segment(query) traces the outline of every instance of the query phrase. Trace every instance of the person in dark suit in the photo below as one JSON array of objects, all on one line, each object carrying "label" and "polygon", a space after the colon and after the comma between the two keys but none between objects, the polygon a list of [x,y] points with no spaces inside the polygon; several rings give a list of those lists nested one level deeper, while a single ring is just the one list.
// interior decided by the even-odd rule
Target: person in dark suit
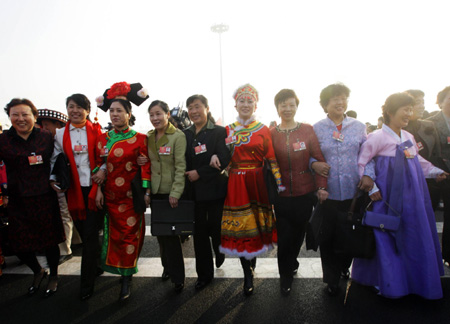
[{"label": "person in dark suit", "polygon": [[[437,103],[442,111],[427,119],[433,122],[436,128],[438,133],[442,159],[441,163],[436,165],[448,172],[450,171],[450,85],[437,94]],[[450,180],[446,180],[439,184],[440,190],[440,195],[442,198],[444,205],[444,225],[442,239],[442,254],[445,264],[449,267],[450,257]]]},{"label": "person in dark suit", "polygon": [[[407,90],[406,92],[414,98],[415,104],[413,108],[413,113],[408,124],[404,129],[413,135],[416,142],[419,153],[421,156],[435,165],[441,166],[441,148],[438,133],[432,121],[424,120],[422,119],[424,114],[424,93],[420,90]],[[441,191],[440,186],[435,179],[426,179],[430,193],[433,209],[436,210],[440,200]]]},{"label": "person in dark suit", "polygon": [[[196,269],[198,276],[195,287],[198,291],[210,283],[214,276],[213,258],[211,247],[210,236],[212,241],[212,247],[214,251],[216,267],[218,268],[224,263],[225,255],[218,250],[221,240],[221,225],[223,205],[227,190],[227,177],[224,171],[230,161],[230,152],[226,146],[225,140],[227,135],[224,127],[216,125],[209,111],[208,100],[202,95],[193,95],[187,99],[186,103],[189,117],[194,124],[188,128],[184,130],[187,142],[186,157],[186,174],[187,178],[186,191],[188,198],[195,201],[195,223],[194,246],[196,258]],[[219,170],[209,165],[213,155],[217,156],[220,164]]]}]

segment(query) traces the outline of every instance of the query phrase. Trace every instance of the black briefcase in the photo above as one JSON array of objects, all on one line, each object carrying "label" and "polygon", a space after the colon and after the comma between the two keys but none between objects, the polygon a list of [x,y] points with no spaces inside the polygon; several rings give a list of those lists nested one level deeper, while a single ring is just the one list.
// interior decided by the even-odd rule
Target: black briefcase
[{"label": "black briefcase", "polygon": [[194,208],[194,202],[187,200],[178,200],[178,208],[172,208],[170,205],[168,200],[151,200],[151,234],[154,236],[190,235],[194,234],[194,225],[195,221]]}]

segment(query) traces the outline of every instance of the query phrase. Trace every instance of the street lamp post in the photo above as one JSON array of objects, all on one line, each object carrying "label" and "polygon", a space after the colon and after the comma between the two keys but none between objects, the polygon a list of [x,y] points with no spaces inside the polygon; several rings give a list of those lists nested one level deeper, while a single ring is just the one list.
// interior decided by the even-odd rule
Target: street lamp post
[{"label": "street lamp post", "polygon": [[221,99],[222,119],[222,124],[225,125],[224,111],[223,92],[223,83],[222,62],[222,53],[221,38],[221,34],[224,32],[228,31],[229,27],[228,25],[221,23],[223,24],[216,24],[211,27],[211,31],[219,34],[219,44],[220,64],[220,73],[221,93]]}]

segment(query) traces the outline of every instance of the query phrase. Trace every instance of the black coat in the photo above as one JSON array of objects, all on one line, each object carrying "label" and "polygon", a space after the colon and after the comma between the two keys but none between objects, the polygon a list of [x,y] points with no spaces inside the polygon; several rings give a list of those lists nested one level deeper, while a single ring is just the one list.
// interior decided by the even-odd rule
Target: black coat
[{"label": "black coat", "polygon": [[[228,178],[224,170],[229,164],[231,157],[230,152],[226,145],[225,140],[227,135],[225,128],[209,122],[198,134],[195,134],[195,124],[189,128],[184,130],[186,137],[187,144],[186,151],[186,171],[197,170],[200,177],[197,181],[191,183],[187,178],[186,180],[186,198],[198,201],[207,201],[221,199],[225,198],[227,191],[227,184]],[[213,154],[217,155],[220,161],[222,170],[215,169],[209,165]],[[206,144],[206,152],[198,154],[195,153],[195,147],[201,144]]]},{"label": "black coat", "polygon": [[433,122],[438,132],[441,151],[441,156],[444,163],[440,164],[437,163],[436,165],[447,172],[450,172],[450,146],[449,141],[450,135],[450,131],[448,127],[442,111],[426,120]]},{"label": "black coat", "polygon": [[419,147],[419,153],[421,156],[435,165],[438,166],[440,165],[441,151],[441,147],[439,135],[437,131],[433,122],[428,120],[418,120],[414,121],[410,121],[408,125],[404,129],[413,135],[416,142]]}]

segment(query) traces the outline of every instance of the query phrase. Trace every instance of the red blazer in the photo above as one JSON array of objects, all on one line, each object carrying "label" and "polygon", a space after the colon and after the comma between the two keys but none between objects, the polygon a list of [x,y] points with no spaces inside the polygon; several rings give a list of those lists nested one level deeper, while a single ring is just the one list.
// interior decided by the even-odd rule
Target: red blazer
[{"label": "red blazer", "polygon": [[309,165],[310,156],[321,162],[325,162],[317,137],[312,126],[308,124],[298,123],[296,128],[289,130],[280,130],[279,125],[271,130],[273,144],[282,179],[282,183],[287,189],[279,194],[283,197],[301,196],[321,188],[327,188],[327,179],[322,176],[312,174]]}]

